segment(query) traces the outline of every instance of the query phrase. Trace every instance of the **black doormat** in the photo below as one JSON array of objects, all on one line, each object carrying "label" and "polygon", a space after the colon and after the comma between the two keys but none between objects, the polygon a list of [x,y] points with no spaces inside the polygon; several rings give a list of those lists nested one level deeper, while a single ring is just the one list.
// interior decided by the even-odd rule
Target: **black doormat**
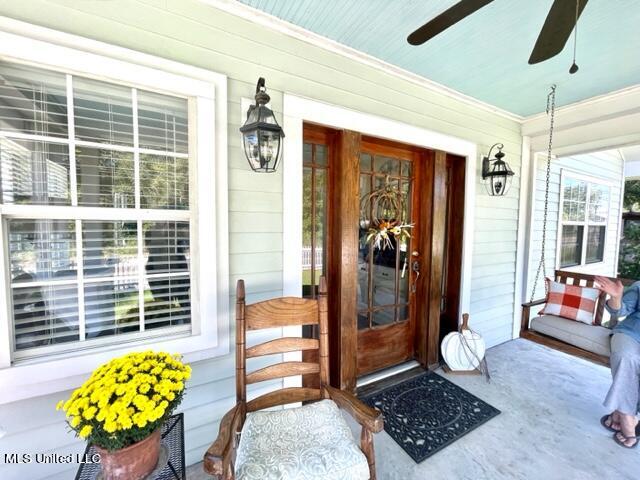
[{"label": "black doormat", "polygon": [[429,371],[418,376],[387,387],[379,391],[362,397],[364,402],[381,410],[384,418],[384,429],[416,463],[419,463],[494,417],[498,415],[500,411],[437,374]]}]

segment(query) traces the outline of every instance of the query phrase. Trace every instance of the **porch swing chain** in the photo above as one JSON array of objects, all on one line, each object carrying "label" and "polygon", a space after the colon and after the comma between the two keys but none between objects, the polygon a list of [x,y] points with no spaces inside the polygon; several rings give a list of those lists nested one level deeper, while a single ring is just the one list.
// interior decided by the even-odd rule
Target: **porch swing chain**
[{"label": "porch swing chain", "polygon": [[[546,255],[545,257],[547,228],[549,197],[551,165],[555,109],[555,101],[556,85],[553,84],[547,98],[547,105],[546,112],[550,117],[549,138],[546,165],[546,171],[545,192],[541,247],[541,253],[540,260],[534,280],[531,295],[530,302],[534,301],[538,282],[541,275],[545,275],[546,269]],[[545,296],[548,292],[548,286],[545,281]]]}]

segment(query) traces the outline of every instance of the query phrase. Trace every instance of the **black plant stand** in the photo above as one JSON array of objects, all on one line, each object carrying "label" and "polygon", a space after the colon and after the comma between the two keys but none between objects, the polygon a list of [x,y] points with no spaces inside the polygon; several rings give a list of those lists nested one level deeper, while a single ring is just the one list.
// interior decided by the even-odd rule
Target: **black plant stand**
[{"label": "black plant stand", "polygon": [[[161,430],[162,444],[167,450],[168,454],[168,462],[161,471],[147,480],[186,480],[185,454],[184,445],[184,421],[183,414],[179,413],[170,417],[163,425]],[[80,467],[76,475],[75,480],[94,480],[98,479],[101,472],[100,463],[84,463]],[[92,445],[88,445],[85,451],[85,459],[90,458],[96,453],[95,449]]]}]

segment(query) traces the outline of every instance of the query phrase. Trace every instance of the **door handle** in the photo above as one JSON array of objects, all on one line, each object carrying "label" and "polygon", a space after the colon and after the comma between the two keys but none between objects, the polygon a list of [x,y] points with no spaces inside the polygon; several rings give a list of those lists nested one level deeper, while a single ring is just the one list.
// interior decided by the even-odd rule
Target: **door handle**
[{"label": "door handle", "polygon": [[413,252],[412,250],[411,256],[413,257],[413,261],[411,263],[411,267],[412,271],[416,273],[418,277],[420,274],[420,263],[419,259],[420,255],[418,251],[414,250]]},{"label": "door handle", "polygon": [[[416,293],[416,284],[419,278],[420,274],[420,261],[418,260],[413,260],[411,264],[411,270],[416,274],[414,282],[412,284],[411,289],[412,293]],[[414,254],[416,253],[415,251]]]}]

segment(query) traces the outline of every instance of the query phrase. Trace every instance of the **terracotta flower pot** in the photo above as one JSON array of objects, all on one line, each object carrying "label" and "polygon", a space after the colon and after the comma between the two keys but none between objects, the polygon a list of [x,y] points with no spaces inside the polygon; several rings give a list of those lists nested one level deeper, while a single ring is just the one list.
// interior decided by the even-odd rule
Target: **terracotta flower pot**
[{"label": "terracotta flower pot", "polygon": [[161,442],[161,433],[159,429],[141,441],[122,449],[111,452],[96,446],[96,450],[100,455],[103,480],[142,480],[154,470],[158,462],[159,458]]}]

